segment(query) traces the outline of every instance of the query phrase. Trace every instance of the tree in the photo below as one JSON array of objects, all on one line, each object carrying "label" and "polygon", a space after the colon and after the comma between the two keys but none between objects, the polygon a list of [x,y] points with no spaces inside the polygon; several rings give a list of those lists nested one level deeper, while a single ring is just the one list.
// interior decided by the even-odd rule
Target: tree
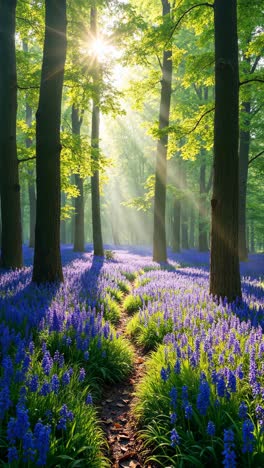
[{"label": "tree", "polygon": [[[166,237],[165,221],[166,201],[167,157],[168,136],[166,129],[169,124],[170,105],[171,97],[172,69],[172,53],[171,49],[163,50],[162,70],[161,89],[159,119],[159,128],[160,134],[157,145],[155,180],[154,211],[154,223],[153,246],[153,261],[166,262],[167,258]],[[163,18],[170,14],[170,2],[167,0],[162,0]]]},{"label": "tree", "polygon": [[0,183],[1,205],[2,229],[1,258],[3,268],[20,268],[22,265],[22,234],[21,221],[20,198],[20,190],[18,168],[16,138],[17,91],[17,78],[16,65],[15,42],[15,34],[16,0],[0,0],[0,129]]},{"label": "tree", "polygon": [[[85,250],[84,243],[84,199],[83,180],[79,174],[75,174],[75,183],[79,191],[79,195],[75,199],[75,205],[74,228],[74,251],[81,252]],[[79,110],[73,104],[72,109],[72,133],[78,137],[80,136],[80,131],[82,123],[82,117],[79,116]]]},{"label": "tree", "polygon": [[60,136],[61,106],[65,59],[66,59],[66,0],[45,0],[45,33],[43,57],[39,103],[36,118],[36,161],[37,183],[37,207],[33,280],[38,283],[62,281],[63,277],[60,250],[60,155],[61,149]]},{"label": "tree", "polygon": [[[93,235],[94,255],[103,256],[104,254],[101,224],[100,201],[99,163],[100,152],[99,147],[99,136],[100,114],[99,103],[100,99],[99,86],[99,67],[98,58],[95,56],[94,61],[92,75],[93,73],[93,82],[96,89],[95,94],[93,98],[92,117],[91,142],[92,154],[92,168],[93,174],[91,177],[91,186],[92,208],[92,221]],[[97,35],[97,10],[94,5],[91,9],[91,36],[94,41]]]},{"label": "tree", "polygon": [[215,297],[226,297],[230,302],[241,295],[238,249],[238,140],[239,136],[238,101],[239,86],[238,63],[237,18],[236,10],[237,4],[236,0],[215,0],[214,7],[215,41],[215,109],[214,132],[214,169],[213,192],[211,203],[212,226],[211,231],[210,291]]}]

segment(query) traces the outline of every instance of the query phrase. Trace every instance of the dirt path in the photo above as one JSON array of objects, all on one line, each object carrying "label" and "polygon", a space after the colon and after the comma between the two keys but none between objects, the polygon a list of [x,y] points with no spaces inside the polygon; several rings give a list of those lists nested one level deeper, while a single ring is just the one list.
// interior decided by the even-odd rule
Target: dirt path
[{"label": "dirt path", "polygon": [[[145,359],[143,350],[137,347],[130,341],[135,353],[134,369],[133,372],[126,381],[106,387],[103,393],[101,412],[101,418],[109,446],[109,450],[107,454],[111,461],[111,468],[153,468],[154,465],[145,463],[142,454],[143,447],[141,442],[137,437],[136,426],[132,410],[135,399],[135,386],[141,378],[144,372],[144,367]],[[126,325],[130,317],[127,315],[126,311],[122,311],[121,319],[116,329],[121,335],[125,336]]]}]

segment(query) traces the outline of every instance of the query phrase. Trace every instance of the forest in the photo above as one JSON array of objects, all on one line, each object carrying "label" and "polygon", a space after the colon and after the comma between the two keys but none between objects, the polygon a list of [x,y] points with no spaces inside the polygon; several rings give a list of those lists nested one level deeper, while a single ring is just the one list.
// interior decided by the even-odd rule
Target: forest
[{"label": "forest", "polygon": [[263,0],[39,0],[0,0],[0,419],[0,466],[11,468],[55,467],[120,468],[197,467],[260,468],[264,466],[264,55]]}]

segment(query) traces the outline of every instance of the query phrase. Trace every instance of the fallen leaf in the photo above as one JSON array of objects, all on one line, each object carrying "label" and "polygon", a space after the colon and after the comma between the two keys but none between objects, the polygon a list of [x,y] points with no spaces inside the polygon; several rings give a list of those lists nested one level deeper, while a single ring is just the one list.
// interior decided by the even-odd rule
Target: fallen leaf
[{"label": "fallen leaf", "polygon": [[116,406],[120,408],[124,407],[125,405],[121,403],[117,403]]}]

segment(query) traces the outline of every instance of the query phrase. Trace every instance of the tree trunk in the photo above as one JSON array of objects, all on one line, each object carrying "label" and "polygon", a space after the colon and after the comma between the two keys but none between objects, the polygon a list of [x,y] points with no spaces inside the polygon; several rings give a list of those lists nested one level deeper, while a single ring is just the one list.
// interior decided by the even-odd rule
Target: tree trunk
[{"label": "tree trunk", "polygon": [[[33,171],[29,171],[30,180],[28,184],[29,207],[30,220],[29,221],[29,247],[34,247],[35,241],[35,236],[36,214],[36,200],[35,185],[32,179],[33,179]],[[30,128],[32,124],[32,108],[28,105],[30,104],[26,103],[26,122],[28,127]],[[32,146],[32,141],[29,137],[26,140],[26,147],[28,148]]]},{"label": "tree trunk", "polygon": [[251,220],[250,227],[250,251],[251,253],[255,253],[255,235],[254,222],[255,221]]},{"label": "tree trunk", "polygon": [[[66,220],[64,219],[62,219],[60,223],[60,240],[62,244],[66,244],[67,243],[66,228]],[[61,206],[64,207],[66,203],[66,196],[64,192],[62,190],[61,195]]]},{"label": "tree trunk", "polygon": [[[74,251],[81,252],[85,251],[84,240],[84,201],[83,184],[83,180],[79,174],[75,174],[75,183],[79,191],[79,195],[74,199],[75,203],[74,228]],[[73,104],[72,109],[72,133],[80,137],[80,131],[82,122],[82,118],[79,117],[79,111]]]},{"label": "tree trunk", "polygon": [[183,249],[189,249],[188,227],[188,218],[187,201],[185,197],[182,201],[181,208],[181,245]]},{"label": "tree trunk", "polygon": [[33,272],[33,281],[38,283],[63,281],[60,248],[60,156],[61,149],[60,136],[61,108],[62,92],[66,51],[66,0],[46,0],[45,29],[45,35],[41,81],[39,103],[36,118],[37,123],[36,129],[37,208],[34,263]]},{"label": "tree trunk", "polygon": [[22,265],[22,235],[19,178],[17,157],[16,134],[17,96],[17,80],[16,65],[15,42],[15,30],[16,0],[0,0],[0,130],[0,184],[2,228],[1,263],[4,268],[20,268]]},{"label": "tree trunk", "polygon": [[239,86],[238,63],[237,20],[236,10],[237,4],[236,0],[215,0],[214,4],[215,24],[215,110],[214,133],[214,170],[213,193],[211,204],[212,221],[211,240],[210,285],[210,292],[216,297],[226,297],[230,302],[241,295],[241,288],[239,268],[238,245],[238,138],[239,129],[238,112],[238,98]]},{"label": "tree trunk", "polygon": [[199,224],[198,245],[199,251],[208,251],[207,227],[206,216],[206,179],[206,163],[205,158],[203,153],[201,156],[202,158],[200,168],[200,189],[199,212]]},{"label": "tree trunk", "polygon": [[[99,89],[97,89],[97,96],[93,99],[92,118],[91,144],[92,148],[92,156],[93,174],[91,178],[91,188],[92,210],[93,243],[94,247],[94,255],[103,256],[104,254],[101,224],[100,201],[100,192],[99,169],[98,167],[100,154],[99,151],[99,133],[100,117],[99,102],[100,98],[99,93]],[[97,12],[96,7],[91,7],[91,32],[94,38],[96,37],[97,29]],[[98,82],[99,76],[99,66],[97,58],[95,56],[94,63],[93,81],[95,86],[99,88]]]},{"label": "tree trunk", "polygon": [[181,200],[176,198],[174,199],[173,210],[173,221],[172,242],[172,248],[173,252],[179,252],[180,250],[180,236],[181,216]]},{"label": "tree trunk", "polygon": [[190,221],[189,228],[190,232],[189,241],[189,246],[192,250],[195,246],[195,214],[194,209],[192,206],[190,209]]},{"label": "tree trunk", "polygon": [[[166,204],[166,192],[167,170],[167,156],[168,134],[165,132],[159,139],[157,145],[156,165],[155,176],[154,214],[153,252],[153,260],[159,262],[167,262],[166,232],[165,222]],[[162,70],[161,91],[159,117],[159,130],[162,131],[169,125],[169,120],[171,96],[172,70],[172,50],[164,50],[163,53]],[[170,4],[168,0],[162,0],[163,13],[163,18],[170,13]]]},{"label": "tree trunk", "polygon": [[250,127],[249,129],[250,121],[250,102],[245,102],[242,104],[242,108],[246,115],[246,119],[245,123],[246,129],[240,129],[240,135],[239,158],[239,254],[240,260],[247,260],[248,256],[246,237],[246,197],[247,189],[248,167],[249,156],[250,140]]}]

